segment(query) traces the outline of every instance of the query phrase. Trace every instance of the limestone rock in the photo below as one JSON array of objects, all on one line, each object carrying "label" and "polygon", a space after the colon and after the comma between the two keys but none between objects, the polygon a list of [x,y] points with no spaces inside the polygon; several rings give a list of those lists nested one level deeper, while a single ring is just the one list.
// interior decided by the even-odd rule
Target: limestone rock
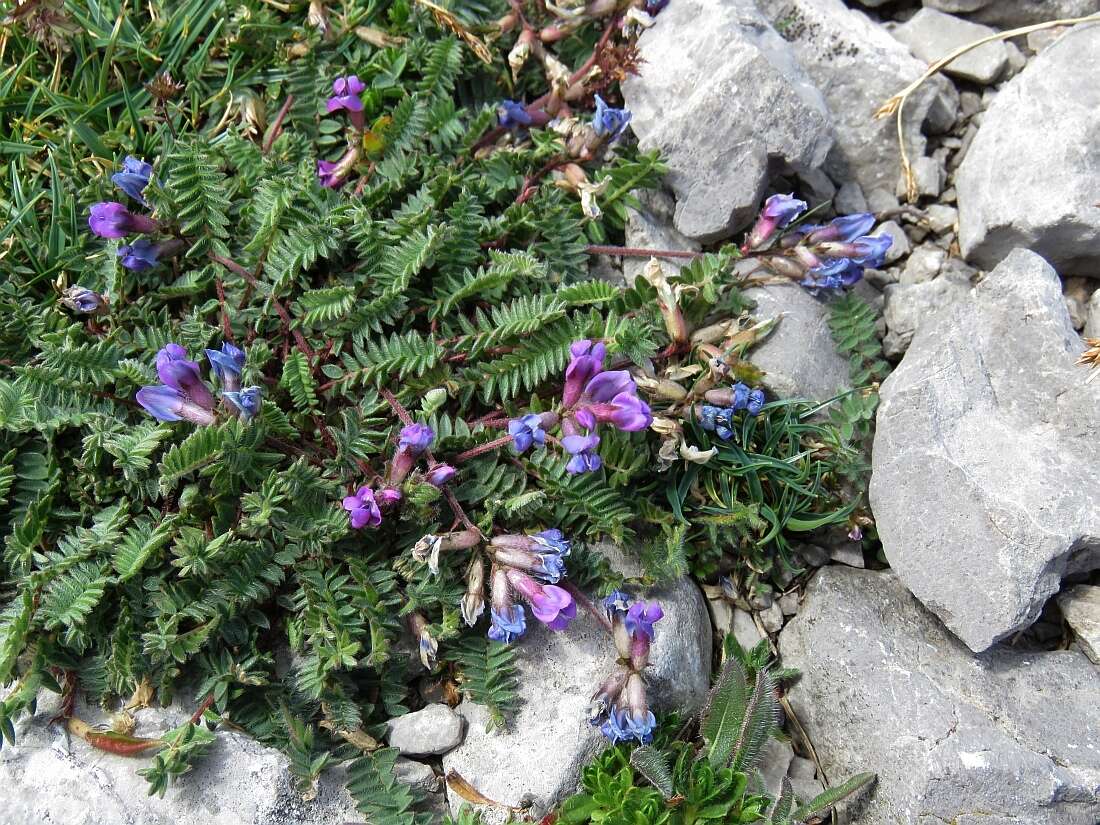
[{"label": "limestone rock", "polygon": [[889,235],[892,241],[890,246],[886,253],[885,260],[886,265],[891,264],[910,253],[911,245],[907,235],[900,225],[892,220],[880,224],[871,235],[878,236]]},{"label": "limestone rock", "polygon": [[1033,622],[1065,574],[1100,566],[1100,489],[1096,483],[1100,457],[1100,383],[1087,383],[1075,361],[1085,346],[1070,324],[1057,274],[1036,254],[1017,249],[971,292],[969,300],[957,301],[922,323],[898,369],[883,383],[873,452],[870,500],[886,556],[904,584],[973,650],[980,651]]},{"label": "limestone rock", "polygon": [[[625,229],[626,245],[631,247],[691,251],[699,251],[700,245],[682,234],[673,227],[674,200],[663,191],[639,190],[634,193],[640,204],[640,209],[628,208]],[[622,261],[622,271],[626,285],[632,285],[648,262],[648,258],[624,257]],[[661,265],[667,275],[671,276],[680,270],[682,264],[672,259],[661,259]]]},{"label": "limestone rock", "polygon": [[[484,708],[465,700],[457,709],[469,724],[464,744],[443,757],[444,770],[455,770],[483,794],[500,803],[517,807],[529,802],[532,812],[540,816],[576,788],[581,769],[608,743],[585,719],[590,696],[613,669],[616,654],[608,635],[583,609],[565,632],[554,633],[530,619],[526,636],[516,644],[521,704],[505,731],[486,732],[487,714]],[[666,613],[658,625],[651,653],[647,691],[651,706],[688,714],[700,707],[709,688],[712,634],[704,598],[692,580],[684,578],[647,596],[660,601]],[[636,562],[611,552],[611,563],[627,575],[639,573]],[[500,810],[484,809],[487,823],[503,821]],[[449,794],[453,812],[463,803],[457,794]]]},{"label": "limestone rock", "polygon": [[463,730],[463,721],[448,705],[436,703],[428,705],[420,710],[390,719],[386,722],[388,744],[405,756],[420,756],[444,754],[458,746],[462,742]]},{"label": "limestone rock", "polygon": [[1100,664],[1100,586],[1079,585],[1059,595],[1058,604],[1067,623],[1074,632],[1079,646],[1093,662]]},{"label": "limestone rock", "polygon": [[1086,322],[1084,330],[1085,337],[1090,338],[1100,338],[1100,289],[1092,294],[1087,306]]},{"label": "limestone rock", "polygon": [[908,285],[927,282],[933,280],[939,273],[946,260],[946,252],[934,244],[922,244],[912,251],[903,269],[899,282],[904,285]]},{"label": "limestone rock", "polygon": [[[836,181],[855,180],[868,194],[877,187],[893,190],[900,168],[900,156],[893,119],[874,120],[871,115],[886,101],[922,73],[925,66],[885,30],[861,12],[847,8],[841,0],[776,0],[760,4],[775,26],[790,43],[800,64],[826,99],[834,128],[835,143],[826,160],[825,170]],[[920,125],[930,117],[942,131],[952,126],[959,99],[949,81],[935,77],[912,96],[907,104],[906,143],[911,158],[924,157],[925,142]]]},{"label": "limestone rock", "polygon": [[749,351],[749,360],[766,373],[763,380],[765,387],[773,394],[782,398],[805,398],[821,402],[850,387],[848,361],[837,353],[828,324],[828,305],[796,284],[774,284],[747,290],[745,295],[757,303],[752,316],[759,320],[783,316],[768,336]]},{"label": "limestone rock", "polygon": [[972,14],[972,19],[1003,29],[1009,29],[1053,20],[1081,17],[1100,12],[1100,0],[990,0]]},{"label": "limestone rock", "polygon": [[1026,247],[1048,259],[1063,274],[1095,275],[1100,261],[1100,205],[1100,143],[1095,138],[1100,129],[1100,85],[1080,81],[1100,74],[1100,26],[1083,26],[1073,30],[1038,55],[1024,71],[1004,85],[984,115],[982,125],[956,175],[960,231],[959,242],[963,257],[985,268],[992,268],[1016,247]]},{"label": "limestone rock", "polygon": [[631,125],[643,149],[659,149],[669,165],[668,182],[677,197],[675,224],[679,232],[702,241],[721,239],[750,222],[759,207],[770,169],[776,162],[805,167],[820,166],[830,146],[828,110],[821,96],[799,68],[787,43],[773,30],[751,0],[682,0],[668,5],[637,42],[644,62],[641,76],[627,78],[622,85],[626,104],[633,114]]},{"label": "limestone rock", "polygon": [[[148,782],[136,773],[151,760],[118,756],[94,748],[57,725],[48,724],[60,709],[60,696],[43,691],[35,715],[16,722],[17,743],[0,749],[0,821],[8,825],[36,825],[40,823],[64,823],[68,825],[175,825],[179,823],[202,823],[206,825],[337,825],[360,818],[336,771],[323,773],[316,797],[307,803],[295,787],[287,756],[241,733],[220,729],[211,750],[196,761],[193,770],[175,779],[163,797],[148,796]],[[176,705],[168,708],[150,708],[136,712],[137,736],[157,736],[185,722],[191,713]],[[91,724],[107,721],[96,709],[77,705],[80,717]]]},{"label": "limestone rock", "polygon": [[888,332],[883,339],[884,353],[888,358],[899,358],[908,347],[919,327],[939,310],[967,300],[970,292],[970,282],[964,273],[951,273],[927,282],[907,284],[893,284],[886,286],[884,315]]},{"label": "limestone rock", "polygon": [[[892,34],[909,48],[914,55],[927,63],[934,63],[960,47],[995,33],[995,29],[955,17],[932,8],[924,8],[907,21],[892,30]],[[1009,49],[1003,41],[993,41],[963,54],[945,67],[944,72],[948,75],[981,84],[991,83],[998,79],[1009,65]]]},{"label": "limestone rock", "polygon": [[995,825],[1094,825],[1100,815],[1100,714],[1095,698],[1100,690],[1100,671],[1077,651],[1031,652],[1001,647],[975,657],[919,605],[892,574],[834,566],[823,569],[811,580],[802,608],[779,637],[784,666],[799,667],[803,676],[790,692],[790,702],[814,744],[826,775],[836,782],[864,769],[878,772],[877,785],[847,806],[850,822],[868,825],[939,825],[943,823]]}]

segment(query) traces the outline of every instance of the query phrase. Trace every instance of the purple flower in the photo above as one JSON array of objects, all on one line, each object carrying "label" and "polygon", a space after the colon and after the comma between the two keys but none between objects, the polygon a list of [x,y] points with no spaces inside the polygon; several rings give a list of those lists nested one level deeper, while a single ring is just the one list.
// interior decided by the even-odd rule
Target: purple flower
[{"label": "purple flower", "polygon": [[562,439],[562,444],[566,451],[572,455],[566,467],[567,471],[572,474],[577,474],[596,471],[601,467],[602,463],[599,455],[594,452],[600,441],[599,436],[592,434],[583,436],[577,434],[567,436]]},{"label": "purple flower", "polygon": [[63,292],[59,299],[61,304],[74,312],[84,314],[92,314],[98,311],[104,302],[103,297],[94,291],[77,285],[69,287]]},{"label": "purple flower", "polygon": [[261,409],[262,395],[262,389],[258,386],[251,386],[238,391],[226,391],[222,393],[223,398],[230,402],[239,412],[241,418],[248,423]]},{"label": "purple flower", "polygon": [[571,544],[560,531],[551,529],[531,536],[510,534],[495,536],[490,542],[494,558],[497,563],[506,567],[529,572],[550,583],[557,583],[565,573],[565,565],[564,558],[569,555]]},{"label": "purple flower", "polygon": [[152,166],[140,159],[128,155],[124,160],[120,171],[111,175],[112,182],[127,195],[145,206],[147,205],[143,195],[143,191],[150,181],[152,174]]},{"label": "purple flower", "polygon": [[360,529],[365,526],[376,527],[382,523],[382,516],[374,495],[373,490],[369,487],[363,486],[353,495],[346,496],[342,501],[342,506],[349,514],[351,528]]},{"label": "purple flower", "polygon": [[584,390],[583,398],[597,402],[606,402],[623,393],[636,393],[637,389],[635,382],[630,373],[624,370],[600,372],[587,382]]},{"label": "purple flower", "polygon": [[876,221],[871,213],[855,213],[855,214],[837,217],[824,226],[816,227],[801,227],[807,243],[814,244],[833,241],[850,242],[870,231]]},{"label": "purple flower", "polygon": [[366,88],[356,75],[337,77],[332,84],[333,94],[327,100],[327,110],[330,114],[340,110],[347,110],[349,119],[357,129],[363,129],[363,104],[359,96]]},{"label": "purple flower", "polygon": [[214,373],[224,390],[232,392],[240,389],[240,380],[246,357],[244,351],[228,342],[223,342],[220,350],[205,349],[205,353]]},{"label": "purple flower", "polygon": [[863,276],[863,267],[848,258],[834,258],[827,260],[820,265],[812,268],[807,272],[800,284],[812,291],[821,290],[839,290],[854,284]]},{"label": "purple flower", "polygon": [[653,713],[648,709],[644,684],[641,675],[637,673],[631,673],[623,692],[620,707],[626,711],[620,721],[620,728],[625,727],[630,737],[643,744],[650,742],[656,726],[656,720]]},{"label": "purple flower", "polygon": [[384,487],[375,494],[376,502],[383,511],[389,510],[398,504],[402,498],[402,494],[399,490],[392,487]]},{"label": "purple flower", "polygon": [[554,585],[542,585],[523,572],[510,568],[506,573],[508,581],[531,605],[534,616],[552,630],[559,631],[565,629],[576,615],[576,604],[568,591]]},{"label": "purple flower", "polygon": [[875,268],[881,267],[884,263],[886,254],[892,244],[892,238],[886,234],[879,236],[862,236],[851,242],[850,249],[845,250],[847,257],[857,264],[868,267]]},{"label": "purple flower", "polygon": [[434,432],[429,426],[418,423],[414,423],[401,428],[398,448],[413,455],[418,456],[430,448],[435,436]]},{"label": "purple flower", "polygon": [[633,738],[633,734],[628,730],[625,717],[625,711],[612,706],[608,712],[606,718],[600,726],[601,733],[613,744],[623,741],[629,740]]},{"label": "purple flower", "polygon": [[132,233],[149,233],[157,231],[158,225],[148,217],[129,212],[123,204],[116,202],[101,202],[92,206],[89,212],[88,224],[92,232],[100,237],[111,239],[121,238]]},{"label": "purple flower", "polygon": [[614,142],[619,139],[625,130],[632,116],[628,110],[609,107],[599,94],[595,94],[595,111],[592,124],[598,135],[610,135],[610,141]]},{"label": "purple flower", "polygon": [[523,606],[518,604],[512,604],[501,610],[494,608],[490,609],[491,621],[491,626],[486,636],[492,640],[504,643],[510,643],[523,636],[526,630],[525,612]]},{"label": "purple flower", "polygon": [[541,416],[537,414],[531,413],[518,418],[510,420],[508,424],[508,432],[513,438],[513,446],[516,452],[522,454],[533,445],[539,448],[544,447],[546,435]]},{"label": "purple flower", "polygon": [[158,375],[164,385],[186,395],[191,400],[208,411],[214,407],[214,398],[209,389],[202,380],[197,363],[187,359],[186,351],[179,344],[169,344],[157,353],[156,364]]},{"label": "purple flower", "polygon": [[121,263],[125,268],[135,271],[143,271],[155,267],[159,262],[159,257],[162,251],[162,246],[143,238],[136,240],[133,244],[120,246],[117,250],[117,256],[121,259]]},{"label": "purple flower", "polygon": [[614,590],[602,600],[602,604],[609,620],[613,620],[618,616],[624,616],[633,602],[632,597],[627,593],[621,590]]},{"label": "purple flower", "polygon": [[763,407],[766,401],[765,392],[758,388],[750,391],[746,405],[746,410],[749,415],[755,416],[759,414]]},{"label": "purple flower", "polygon": [[565,386],[563,392],[563,404],[566,409],[571,408],[580,398],[585,387],[591,378],[602,371],[607,347],[602,343],[594,343],[587,339],[574,342],[570,347],[571,359],[565,373]]},{"label": "purple flower", "polygon": [[654,640],[654,629],[653,625],[663,617],[663,610],[658,602],[634,602],[628,609],[624,620],[626,628],[631,634],[637,637],[644,637],[649,641]]},{"label": "purple flower", "polygon": [[605,419],[601,416],[597,408],[597,420],[606,420],[618,429],[625,432],[635,432],[647,429],[653,420],[649,406],[635,394],[624,392],[616,396],[608,406],[610,410]]},{"label": "purple flower", "polygon": [[429,483],[437,487],[441,487],[451,481],[456,474],[456,470],[453,466],[443,463],[437,463],[430,467],[427,475],[427,479]]},{"label": "purple flower", "polygon": [[776,194],[768,198],[755,224],[750,231],[743,246],[744,251],[754,250],[764,245],[773,235],[778,230],[784,228],[807,208],[807,203],[795,198],[791,195]]},{"label": "purple flower", "polygon": [[168,386],[158,385],[142,387],[137,391],[135,399],[145,410],[159,420],[168,422],[187,420],[197,424],[207,426],[213,424],[215,420],[213,413],[208,409],[200,406],[183,393]]},{"label": "purple flower", "polygon": [[497,113],[500,126],[506,129],[518,129],[522,127],[529,126],[533,123],[533,119],[522,102],[505,99],[497,106]]},{"label": "purple flower", "polygon": [[317,160],[317,172],[320,184],[323,188],[330,188],[334,189],[339,188],[346,182],[346,177],[342,174],[337,174],[341,163],[322,160]]}]

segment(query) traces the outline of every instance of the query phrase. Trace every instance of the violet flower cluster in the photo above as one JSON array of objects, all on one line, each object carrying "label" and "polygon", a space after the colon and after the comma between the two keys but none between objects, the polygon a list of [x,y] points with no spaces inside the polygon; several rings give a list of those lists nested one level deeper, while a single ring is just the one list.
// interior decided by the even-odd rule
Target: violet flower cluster
[{"label": "violet flower cluster", "polygon": [[595,692],[589,710],[589,723],[597,727],[613,743],[633,740],[643,744],[651,741],[656,724],[655,716],[648,708],[643,673],[648,664],[651,645],[655,637],[655,625],[663,616],[663,610],[658,602],[636,601],[623,591],[615,591],[602,601],[612,627],[612,633],[619,656],[620,664]]},{"label": "violet flower cluster", "polygon": [[[122,203],[113,201],[95,203],[89,211],[88,224],[91,231],[97,236],[108,239],[120,239],[133,234],[149,235],[158,232],[160,228],[156,221],[144,214],[132,212]],[[140,237],[129,244],[118,247],[117,254],[123,266],[132,270],[141,271],[155,267],[161,258],[172,254],[181,247],[180,242],[173,239],[157,242]],[[152,166],[137,158],[127,156],[120,171],[113,174],[110,179],[127,195],[143,206],[148,206],[142,194],[152,176]]]},{"label": "violet flower cluster", "polygon": [[[338,76],[332,83],[333,94],[326,100],[326,109],[330,114],[340,111],[346,112],[349,120],[358,134],[364,130],[364,106],[360,96],[366,89],[365,85],[356,75]],[[347,180],[359,158],[359,147],[353,143],[338,161],[317,160],[317,176],[322,187],[335,189],[341,187]]]},{"label": "violet flower cluster", "polygon": [[806,203],[789,195],[776,194],[768,198],[755,224],[748,234],[742,248],[744,253],[766,251],[761,260],[773,271],[799,281],[802,286],[812,290],[837,290],[854,285],[863,275],[865,267],[880,267],[891,244],[890,236],[873,236],[866,234],[874,227],[875,217],[867,212],[838,217],[824,225],[802,225],[778,238],[778,234],[807,209]]},{"label": "violet flower cluster", "polygon": [[525,415],[510,421],[508,427],[516,452],[521,453],[532,447],[544,447],[547,429],[561,420],[562,446],[571,457],[566,465],[569,473],[576,474],[598,470],[603,465],[597,450],[600,440],[597,430],[599,424],[608,424],[622,431],[635,432],[648,428],[653,419],[649,406],[638,396],[636,382],[626,370],[604,370],[606,348],[604,343],[580,340],[570,346],[571,359],[566,369],[561,415],[555,412]]},{"label": "violet flower cluster", "polygon": [[[214,424],[215,396],[202,378],[198,362],[191,360],[185,348],[175,343],[168,343],[156,354],[155,365],[162,384],[142,387],[136,394],[136,401],[157,420],[169,422],[183,420],[204,426]],[[215,377],[222,387],[221,396],[230,412],[248,422],[260,411],[262,392],[259,386],[241,387],[241,375],[245,362],[245,352],[225,341],[220,350],[204,350]]]},{"label": "violet flower cluster", "polygon": [[729,440],[734,436],[733,423],[735,413],[743,409],[749,416],[755,416],[760,413],[766,401],[764,392],[760,389],[751,389],[743,383],[737,382],[733,387],[708,390],[705,395],[706,399],[712,403],[701,406],[697,411],[697,418],[703,429],[715,433],[722,440]]},{"label": "violet flower cluster", "polygon": [[566,573],[564,559],[570,554],[571,544],[558,529],[549,529],[533,535],[499,535],[490,540],[490,551],[494,561],[491,579],[491,625],[487,636],[496,641],[509,643],[523,636],[526,631],[526,614],[523,604],[516,600],[517,596],[528,603],[535,618],[554,631],[564,630],[577,614],[576,604],[571,594],[557,584]]},{"label": "violet flower cluster", "polygon": [[[412,423],[402,428],[399,434],[398,444],[388,468],[383,485],[377,491],[369,486],[362,486],[342,500],[342,506],[349,514],[350,525],[354,529],[379,526],[382,522],[384,513],[396,507],[403,497],[400,487],[425,453],[430,449],[435,437],[434,431],[427,425]],[[424,477],[432,486],[443,487],[455,477],[456,469],[450,465],[439,462],[430,464]]]}]

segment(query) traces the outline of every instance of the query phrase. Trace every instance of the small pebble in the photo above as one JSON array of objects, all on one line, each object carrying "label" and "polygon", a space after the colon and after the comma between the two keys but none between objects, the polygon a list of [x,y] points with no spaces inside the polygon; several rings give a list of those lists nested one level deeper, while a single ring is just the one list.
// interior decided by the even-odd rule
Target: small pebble
[{"label": "small pebble", "polygon": [[423,756],[444,754],[461,744],[463,737],[463,719],[449,707],[442,704],[430,704],[423,709],[388,720],[386,724],[388,743],[405,756]]}]

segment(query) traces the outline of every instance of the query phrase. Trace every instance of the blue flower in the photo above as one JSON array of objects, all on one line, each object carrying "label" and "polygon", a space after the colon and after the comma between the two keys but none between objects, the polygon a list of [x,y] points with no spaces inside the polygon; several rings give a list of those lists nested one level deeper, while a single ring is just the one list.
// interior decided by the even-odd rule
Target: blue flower
[{"label": "blue flower", "polygon": [[600,726],[601,733],[613,744],[633,738],[633,734],[628,729],[625,710],[613,707],[608,712],[606,718]]},{"label": "blue flower", "polygon": [[765,395],[763,389],[754,389],[749,394],[746,409],[749,415],[755,416],[759,414],[763,407],[766,401]]},{"label": "blue flower", "polygon": [[632,597],[627,593],[618,589],[613,591],[602,600],[602,605],[609,620],[614,620],[616,616],[625,615],[633,602]]},{"label": "blue flower", "polygon": [[487,634],[490,639],[501,642],[509,643],[523,636],[526,629],[525,612],[523,606],[519,604],[513,604],[500,610],[491,608],[491,626]]},{"label": "blue flower", "polygon": [[600,441],[599,436],[593,434],[588,436],[576,435],[570,435],[562,439],[562,445],[572,456],[566,467],[567,471],[572,474],[577,474],[596,471],[602,466],[602,460],[595,450]]},{"label": "blue flower", "polygon": [[228,342],[223,342],[220,350],[205,349],[205,353],[215,376],[226,391],[237,391],[240,387],[241,372],[245,364],[246,357],[244,351]]},{"label": "blue flower", "polygon": [[622,712],[620,726],[624,723],[627,733],[627,738],[631,738],[643,744],[651,743],[656,725],[656,720],[652,711],[646,710],[641,712]]},{"label": "blue flower", "polygon": [[506,129],[516,129],[531,125],[533,121],[524,104],[517,101],[505,99],[496,107],[500,126]]},{"label": "blue flower", "polygon": [[136,394],[135,399],[147,412],[160,421],[172,422],[186,419],[194,423],[206,426],[214,423],[215,418],[210,410],[204,408],[189,398],[185,393],[171,387],[162,385],[141,387]]},{"label": "blue flower", "polygon": [[434,439],[434,431],[426,425],[415,423],[403,427],[400,432],[399,449],[418,456],[430,447]]},{"label": "blue flower", "polygon": [[60,297],[60,303],[74,312],[85,314],[92,314],[99,310],[103,303],[103,297],[92,290],[76,285],[67,288]]},{"label": "blue flower", "polygon": [[241,419],[248,422],[261,410],[262,390],[259,386],[251,386],[238,391],[226,391],[222,393],[222,397],[229,401],[239,410]]},{"label": "blue flower", "polygon": [[786,227],[808,207],[807,203],[790,195],[775,194],[768,198],[756,222],[750,231],[743,246],[743,251],[754,250],[764,245],[773,236],[775,232]]},{"label": "blue flower", "polygon": [[813,244],[828,241],[850,242],[870,231],[875,222],[874,214],[866,213],[857,213],[835,218],[826,225],[813,227],[805,226],[799,228],[806,236],[807,243]]},{"label": "blue flower", "polygon": [[629,110],[609,107],[598,93],[595,97],[595,110],[592,123],[597,135],[610,135],[611,142],[618,140],[625,130],[632,116]]},{"label": "blue flower", "polygon": [[748,401],[749,393],[749,389],[743,382],[736,382],[732,389],[733,394],[731,406],[733,410],[738,410],[746,408]]},{"label": "blue flower", "polygon": [[854,263],[873,268],[881,267],[885,261],[885,256],[892,243],[892,238],[886,234],[879,236],[865,236],[859,237],[852,242],[853,249],[849,257]]},{"label": "blue flower", "polygon": [[159,257],[161,251],[159,245],[145,239],[138,239],[133,244],[120,246],[117,250],[117,254],[125,268],[137,271],[144,271],[157,266]]},{"label": "blue flower", "polygon": [[565,538],[561,531],[556,529],[550,529],[537,533],[532,537],[537,544],[550,548],[559,555],[563,557],[568,556],[571,550],[571,542]]},{"label": "blue flower", "polygon": [[541,415],[530,413],[519,418],[511,419],[508,424],[508,432],[513,438],[513,446],[516,452],[522,454],[533,445],[539,448],[544,447],[546,434],[543,428]]},{"label": "blue flower", "polygon": [[149,183],[152,175],[152,166],[140,159],[128,155],[124,160],[120,171],[111,175],[112,182],[127,195],[147,207],[147,204],[143,196],[143,191]]}]

